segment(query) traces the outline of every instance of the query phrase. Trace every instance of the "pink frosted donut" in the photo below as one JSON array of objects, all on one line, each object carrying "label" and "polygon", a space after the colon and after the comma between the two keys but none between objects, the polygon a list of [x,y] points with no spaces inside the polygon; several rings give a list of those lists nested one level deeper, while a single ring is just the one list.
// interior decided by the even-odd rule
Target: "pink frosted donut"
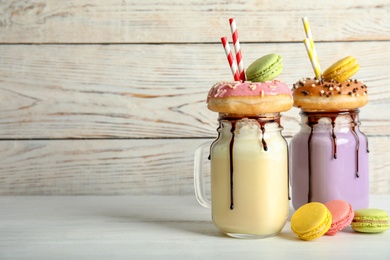
[{"label": "pink frosted donut", "polygon": [[237,114],[254,115],[287,111],[292,107],[293,103],[292,93],[286,83],[278,80],[271,80],[273,81],[259,82],[220,82],[215,84],[210,90],[207,98],[208,108],[213,111],[221,113]]}]

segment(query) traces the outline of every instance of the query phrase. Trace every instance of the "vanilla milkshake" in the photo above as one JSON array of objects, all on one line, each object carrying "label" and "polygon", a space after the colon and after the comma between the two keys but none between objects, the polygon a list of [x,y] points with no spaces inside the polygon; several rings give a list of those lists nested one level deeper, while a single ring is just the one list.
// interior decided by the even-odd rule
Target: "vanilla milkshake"
[{"label": "vanilla milkshake", "polygon": [[219,131],[219,137],[211,148],[211,167],[212,177],[211,181],[212,199],[212,217],[215,224],[222,231],[232,236],[244,236],[248,234],[259,236],[266,236],[279,233],[287,220],[289,208],[288,196],[288,151],[286,141],[281,134],[282,129],[279,123],[279,116],[277,113],[266,117],[258,117],[254,119],[221,118],[221,127]]}]

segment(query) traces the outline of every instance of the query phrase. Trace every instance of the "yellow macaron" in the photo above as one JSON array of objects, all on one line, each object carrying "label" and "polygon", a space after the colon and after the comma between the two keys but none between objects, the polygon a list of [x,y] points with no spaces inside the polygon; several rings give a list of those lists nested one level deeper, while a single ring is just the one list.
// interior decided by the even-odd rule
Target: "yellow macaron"
[{"label": "yellow macaron", "polygon": [[312,202],[302,206],[296,210],[291,219],[291,229],[300,239],[305,240],[312,240],[322,236],[328,231],[331,225],[332,221],[332,216],[330,212],[327,207],[323,204],[318,202]]},{"label": "yellow macaron", "polygon": [[343,82],[349,79],[350,78],[359,70],[360,66],[357,62],[355,58],[351,56],[347,56],[333,64],[327,69],[323,72],[323,78],[328,81],[333,80],[334,80],[338,82]]}]

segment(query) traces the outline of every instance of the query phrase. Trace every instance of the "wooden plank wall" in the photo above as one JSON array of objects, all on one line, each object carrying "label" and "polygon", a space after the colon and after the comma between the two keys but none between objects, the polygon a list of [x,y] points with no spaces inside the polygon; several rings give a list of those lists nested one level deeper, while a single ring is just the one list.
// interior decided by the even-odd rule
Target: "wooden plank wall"
[{"label": "wooden plank wall", "polygon": [[[208,89],[217,81],[232,79],[220,41],[221,36],[230,36],[229,17],[236,17],[245,65],[270,52],[280,53],[284,58],[284,70],[280,78],[291,85],[302,77],[314,76],[301,39],[305,38],[300,18],[308,15],[323,69],[346,55],[355,55],[362,67],[356,76],[369,86],[370,103],[361,110],[362,130],[368,135],[370,143],[371,193],[390,193],[390,105],[390,4],[388,0],[298,1],[280,0],[246,1],[114,0],[88,1],[84,0],[14,0],[0,2],[0,195],[136,194],[193,194],[192,182],[193,154],[197,146],[216,137],[217,115],[207,110],[205,100]],[[294,108],[283,116],[284,133],[289,139],[298,131],[299,111]]]}]

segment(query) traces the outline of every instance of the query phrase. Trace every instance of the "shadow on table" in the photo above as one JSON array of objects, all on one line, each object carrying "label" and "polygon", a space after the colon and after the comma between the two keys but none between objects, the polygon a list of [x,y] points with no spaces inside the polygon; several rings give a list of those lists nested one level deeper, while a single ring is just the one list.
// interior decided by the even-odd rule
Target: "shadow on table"
[{"label": "shadow on table", "polygon": [[[164,232],[173,234],[188,233],[203,235],[211,237],[230,238],[218,230],[212,222],[210,209],[206,209],[198,205],[192,197],[186,198],[174,197],[167,199],[153,196],[141,201],[131,201],[126,205],[119,204],[109,205],[104,204],[104,207],[99,214],[104,214],[108,221],[123,222],[130,224],[138,232],[145,230],[158,230],[158,233]],[[289,227],[285,227],[281,233],[276,236],[286,240],[294,241],[298,238],[290,231]],[[291,208],[286,225],[290,225],[290,219],[293,211]]]},{"label": "shadow on table", "polygon": [[227,237],[217,229],[212,222],[210,211],[197,204],[192,198],[185,199],[181,199],[172,198],[167,200],[163,199],[159,201],[158,197],[154,198],[153,196],[149,199],[143,199],[142,202],[130,201],[128,205],[103,205],[107,207],[97,214],[102,214],[111,221],[129,223],[135,228],[139,227],[139,232],[142,232],[142,227],[162,232],[169,232],[174,230],[175,234],[186,233],[190,233],[215,237]]}]

